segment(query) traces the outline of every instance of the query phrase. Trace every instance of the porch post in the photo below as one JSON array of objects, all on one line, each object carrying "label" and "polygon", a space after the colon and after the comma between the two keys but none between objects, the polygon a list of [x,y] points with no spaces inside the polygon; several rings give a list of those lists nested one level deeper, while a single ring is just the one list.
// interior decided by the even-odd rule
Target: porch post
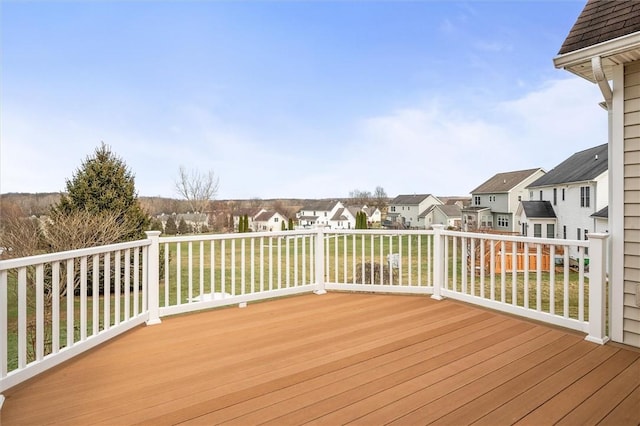
[{"label": "porch post", "polygon": [[324,247],[324,227],[318,224],[316,236],[315,255],[315,265],[316,285],[317,287],[314,293],[319,295],[326,294],[324,275],[325,256]]},{"label": "porch post", "polygon": [[433,291],[432,298],[438,300],[442,300],[441,291],[443,277],[444,263],[444,240],[441,233],[444,228],[444,225],[438,224],[434,224],[432,227],[434,231],[433,256]]},{"label": "porch post", "polygon": [[589,239],[589,253],[590,257],[589,268],[589,315],[588,334],[585,339],[588,341],[600,344],[604,344],[609,340],[606,330],[606,290],[607,286],[606,267],[606,241],[609,235],[601,233],[590,233],[588,237]]},{"label": "porch post", "polygon": [[161,323],[159,316],[159,237],[161,233],[160,231],[146,231],[148,239],[151,240],[151,244],[148,249],[147,269],[147,286],[148,296],[147,298],[149,317],[145,324],[149,325],[153,325]]}]

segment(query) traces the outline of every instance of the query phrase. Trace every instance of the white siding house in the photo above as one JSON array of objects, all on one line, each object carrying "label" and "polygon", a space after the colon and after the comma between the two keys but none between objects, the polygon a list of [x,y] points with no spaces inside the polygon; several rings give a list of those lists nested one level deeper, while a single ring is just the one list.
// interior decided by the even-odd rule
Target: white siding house
[{"label": "white siding house", "polygon": [[310,202],[304,206],[295,214],[298,222],[298,226],[304,228],[312,228],[318,226],[329,227],[332,225],[329,223],[339,209],[344,209],[344,206],[342,202],[334,200],[320,200]]},{"label": "white siding house", "polygon": [[598,85],[604,100],[602,104],[606,109],[609,128],[608,159],[609,180],[608,225],[611,252],[609,269],[610,295],[610,331],[612,340],[640,347],[640,18],[640,3],[636,1],[619,1],[589,0],[568,35],[554,60],[554,64]]},{"label": "white siding house", "polygon": [[288,220],[285,216],[280,213],[276,211],[270,210],[262,210],[259,214],[254,217],[252,221],[252,228],[255,232],[272,231],[281,231],[283,222],[285,227],[289,226],[288,225]]},{"label": "white siding house", "polygon": [[425,228],[424,220],[419,220],[421,214],[427,210],[431,206],[437,204],[444,204],[437,197],[430,194],[415,194],[411,195],[399,195],[390,201],[386,218],[397,226],[401,226],[405,228]]},{"label": "white siding house", "polygon": [[[555,237],[567,239],[585,240],[590,232],[595,232],[593,214],[607,206],[608,200],[608,144],[604,144],[575,153],[527,187],[529,191],[529,201],[547,201],[555,213],[557,224]],[[578,252],[570,252],[570,256],[577,257]]]}]

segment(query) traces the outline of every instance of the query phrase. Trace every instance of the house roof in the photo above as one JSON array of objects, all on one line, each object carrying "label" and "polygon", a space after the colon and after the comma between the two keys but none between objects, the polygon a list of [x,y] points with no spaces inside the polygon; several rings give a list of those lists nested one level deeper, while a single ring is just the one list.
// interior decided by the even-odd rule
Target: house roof
[{"label": "house roof", "polygon": [[563,54],[574,51],[636,32],[640,31],[640,3],[636,0],[589,0],[573,26],[558,53]]},{"label": "house roof", "polygon": [[443,215],[444,213],[448,218],[461,217],[461,213],[462,209],[457,205],[453,204],[450,204],[446,205],[438,205],[435,207],[442,211]]},{"label": "house roof", "polygon": [[593,180],[604,172],[608,170],[608,145],[604,144],[592,148],[577,152],[528,186],[528,188],[555,185],[576,182],[580,182]]},{"label": "house roof", "polygon": [[529,169],[517,171],[498,173],[470,192],[473,194],[484,193],[505,193],[510,191],[529,177],[541,169],[539,167],[534,169]]},{"label": "house roof", "polygon": [[589,0],[580,14],[561,47],[558,54],[554,59],[554,63],[557,68],[564,68],[592,82],[596,82],[591,58],[600,57],[603,71],[607,79],[611,79],[613,66],[633,61],[640,59],[640,3],[636,0]]},{"label": "house roof", "polygon": [[275,211],[263,211],[254,218],[254,221],[259,222],[265,222],[272,218],[276,213]]},{"label": "house roof", "polygon": [[553,208],[553,207],[549,201],[522,201],[522,206],[525,213],[528,218],[555,218],[557,217]]},{"label": "house roof", "polygon": [[306,204],[299,210],[310,211],[329,211],[333,209],[333,207],[339,202],[336,200],[313,200],[315,201],[310,201]]},{"label": "house roof", "polygon": [[399,195],[389,202],[392,205],[418,205],[432,194],[412,194],[414,195],[409,194],[410,195]]},{"label": "house roof", "polygon": [[592,214],[590,217],[599,218],[608,218],[608,205],[600,210]]},{"label": "house roof", "polygon": [[334,221],[343,220],[347,220],[347,218],[344,214],[345,209],[343,208],[338,208],[332,218],[330,220]]}]

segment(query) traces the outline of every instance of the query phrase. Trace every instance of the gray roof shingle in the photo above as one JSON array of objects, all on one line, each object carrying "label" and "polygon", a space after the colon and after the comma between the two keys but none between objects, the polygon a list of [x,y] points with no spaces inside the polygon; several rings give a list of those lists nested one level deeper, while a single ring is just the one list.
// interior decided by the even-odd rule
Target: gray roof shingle
[{"label": "gray roof shingle", "polygon": [[498,173],[470,192],[473,194],[486,193],[505,193],[510,191],[524,180],[539,170],[539,168],[531,169],[510,172]]},{"label": "gray roof shingle", "polygon": [[399,195],[390,201],[390,205],[417,205],[421,203],[421,202],[432,194],[414,194],[412,195]]},{"label": "gray roof shingle", "polygon": [[557,217],[553,208],[549,201],[522,201],[523,210],[528,218],[555,218]]},{"label": "gray roof shingle", "polygon": [[588,181],[592,180],[604,172],[608,169],[608,144],[604,144],[592,148],[577,152],[528,186],[528,188],[562,184],[566,183]]},{"label": "gray roof shingle", "polygon": [[640,1],[636,0],[589,0],[573,26],[558,53],[563,54],[571,52],[640,31]]}]

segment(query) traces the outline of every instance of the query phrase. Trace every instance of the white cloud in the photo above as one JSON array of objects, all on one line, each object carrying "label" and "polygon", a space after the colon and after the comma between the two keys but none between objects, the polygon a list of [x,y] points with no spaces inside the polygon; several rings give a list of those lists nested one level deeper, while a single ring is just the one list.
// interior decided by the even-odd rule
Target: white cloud
[{"label": "white cloud", "polygon": [[601,98],[596,87],[577,78],[551,81],[517,99],[482,104],[458,99],[434,98],[427,103],[408,106],[354,122],[350,134],[335,133],[332,140],[319,140],[315,134],[301,141],[298,136],[286,134],[261,134],[259,129],[246,128],[240,123],[226,122],[205,109],[193,106],[177,109],[170,120],[157,120],[148,132],[135,127],[135,122],[124,128],[110,128],[109,123],[73,122],[65,118],[63,112],[27,113],[17,108],[5,108],[3,113],[0,192],[41,192],[63,190],[65,181],[102,140],[111,145],[114,152],[124,159],[136,176],[136,184],[140,195],[176,196],[173,185],[179,165],[204,171],[212,169],[220,178],[220,198],[285,197],[307,198],[344,197],[353,189],[372,190],[380,184],[391,197],[403,193],[433,193],[439,195],[464,195],[495,173],[541,166],[548,170],[575,152],[606,142],[606,113],[597,105]]},{"label": "white cloud", "polygon": [[369,189],[380,183],[389,194],[408,193],[434,193],[440,195],[468,195],[469,191],[496,173],[538,167],[549,170],[573,153],[606,142],[606,115],[597,104],[600,100],[597,89],[585,82],[576,78],[549,82],[542,87],[518,99],[489,105],[483,110],[465,108],[464,104],[447,104],[433,102],[429,105],[398,110],[383,116],[369,118],[360,123],[359,133],[352,142],[349,158],[343,159],[341,169],[351,171],[352,176],[368,176],[354,188]]}]

